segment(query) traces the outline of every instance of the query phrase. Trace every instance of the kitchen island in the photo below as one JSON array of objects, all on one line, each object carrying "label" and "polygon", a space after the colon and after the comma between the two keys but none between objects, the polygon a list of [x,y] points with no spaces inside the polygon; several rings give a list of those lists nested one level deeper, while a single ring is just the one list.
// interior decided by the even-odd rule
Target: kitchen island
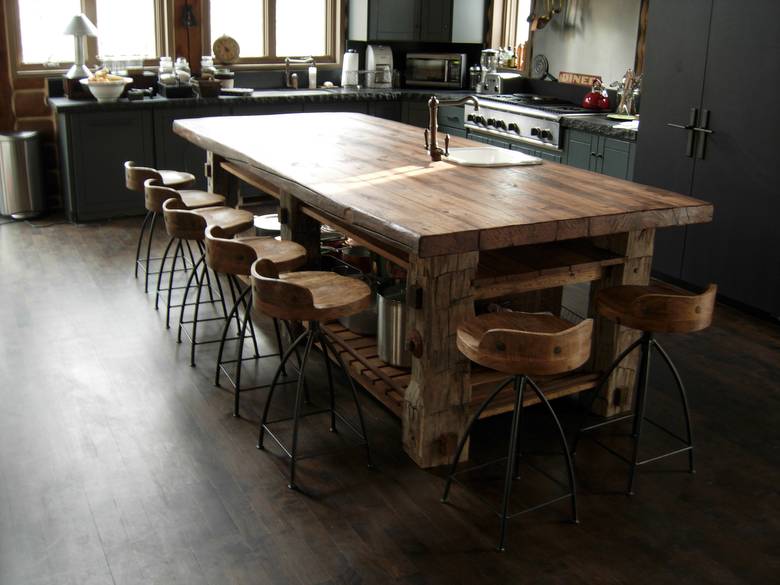
[{"label": "kitchen island", "polygon": [[[475,313],[475,301],[525,295],[533,302],[569,283],[592,282],[595,288],[619,284],[647,284],[650,275],[655,229],[711,221],[712,206],[704,201],[554,163],[526,167],[480,168],[458,166],[445,161],[431,163],[420,128],[348,112],[182,119],[174,122],[174,132],[207,151],[210,190],[231,191],[234,176],[272,188],[279,198],[283,235],[307,247],[312,265],[318,262],[320,223],[329,224],[407,269],[407,333],[414,357],[411,372],[391,367],[377,359],[374,342],[333,325],[328,329],[348,362],[352,377],[402,418],[404,450],[422,467],[447,463],[474,407],[503,375],[487,370],[472,369],[454,345],[457,325]],[[636,333],[599,319],[595,327],[593,360],[586,370],[541,382],[550,399],[594,388],[599,372],[636,338]],[[615,373],[599,404],[602,414],[614,414],[630,407],[636,362],[627,362]],[[479,145],[468,140],[453,138],[450,147]],[[511,409],[511,403],[500,403],[487,416]]]}]

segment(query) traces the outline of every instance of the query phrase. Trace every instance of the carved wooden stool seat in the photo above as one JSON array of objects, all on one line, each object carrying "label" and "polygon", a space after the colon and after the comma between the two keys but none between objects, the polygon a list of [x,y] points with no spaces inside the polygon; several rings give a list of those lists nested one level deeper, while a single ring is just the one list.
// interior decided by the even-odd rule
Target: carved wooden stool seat
[{"label": "carved wooden stool seat", "polygon": [[[184,190],[195,182],[196,177],[190,173],[171,170],[158,170],[153,168],[141,166],[132,161],[126,161],[124,165],[127,190],[145,193],[145,181],[152,179],[156,184]],[[153,260],[159,260],[159,258],[151,258],[151,250],[157,218],[161,210],[150,209],[147,199],[146,204],[147,212],[141,227],[136,252],[134,275],[137,279],[139,266],[145,271],[145,292],[148,292],[148,276],[155,273],[149,271],[149,263]],[[147,236],[146,259],[141,261],[141,250],[145,234]]]},{"label": "carved wooden stool seat", "polygon": [[[240,392],[267,387],[267,384],[246,388],[241,388],[241,374],[243,358],[243,348],[248,326],[255,351],[254,359],[276,356],[282,357],[283,350],[279,320],[272,318],[276,338],[278,353],[260,355],[252,321],[250,317],[252,299],[251,288],[251,266],[259,257],[268,260],[274,264],[278,272],[282,273],[292,271],[304,265],[307,257],[305,248],[299,244],[291,241],[282,241],[269,237],[229,238],[227,232],[217,225],[212,225],[206,229],[206,264],[214,273],[226,275],[234,302],[223,328],[216,366],[215,385],[220,386],[220,375],[226,364],[235,363],[235,379],[231,379],[229,371],[224,371],[234,390],[234,403],[233,416],[239,416],[239,400]],[[223,352],[231,320],[235,318],[238,329],[237,359],[223,361]],[[240,307],[244,308],[243,323],[240,314]]]},{"label": "carved wooden stool seat", "polygon": [[[476,411],[458,444],[445,485],[442,501],[447,501],[452,481],[456,479],[456,471],[461,454],[475,424],[484,410],[492,403],[502,390],[512,383],[515,395],[501,508],[499,550],[505,550],[507,520],[511,517],[568,498],[571,503],[571,520],[577,523],[576,488],[573,468],[565,435],[553,408],[531,376],[563,374],[574,370],[583,365],[590,357],[593,322],[589,319],[576,325],[549,314],[513,312],[499,312],[481,315],[466,321],[459,326],[457,334],[457,346],[464,355],[477,364],[512,375],[495,389]],[[525,392],[529,386],[551,417],[559,435],[568,475],[568,493],[513,514],[509,515],[509,502],[515,477],[518,452],[518,437]]]},{"label": "carved wooden stool seat", "polygon": [[[288,487],[296,489],[295,475],[298,452],[299,421],[302,417],[330,412],[330,431],[336,432],[336,417],[359,437],[365,448],[369,466],[372,464],[362,411],[354,383],[339,353],[321,327],[320,322],[356,314],[371,305],[371,288],[362,281],[328,272],[314,271],[291,272],[282,275],[271,261],[261,258],[251,265],[253,304],[256,311],[281,320],[307,322],[306,329],[286,350],[271,384],[259,428],[258,449],[264,449],[264,440],[266,432],[278,443],[290,460],[290,474]],[[314,342],[318,342],[323,354],[328,378],[330,403],[328,408],[302,414],[301,410],[304,397],[305,370]],[[294,411],[292,417],[269,420],[269,410],[282,369],[294,350],[300,345],[304,346],[296,391]],[[336,410],[334,388],[329,354],[333,356],[346,374],[359,419],[359,429]],[[292,442],[289,450],[270,429],[269,424],[293,420]]]},{"label": "carved wooden stool seat", "polygon": [[[654,333],[691,333],[705,329],[712,323],[717,287],[711,284],[702,294],[693,294],[661,283],[647,286],[624,285],[599,290],[595,299],[595,310],[601,315],[619,324],[642,332],[641,336],[620,354],[604,374],[594,393],[583,422],[571,448],[574,455],[582,433],[625,420],[633,420],[631,435],[633,442],[631,459],[627,458],[596,440],[597,444],[605,448],[628,464],[630,469],[627,493],[633,495],[637,467],[671,456],[687,452],[689,460],[689,472],[695,473],[691,423],[687,395],[680,375],[667,353],[654,337]],[[675,380],[682,405],[685,422],[686,436],[682,437],[646,417],[651,349],[655,349],[669,368]],[[637,348],[641,350],[640,364],[637,376],[637,385],[633,411],[629,414],[619,415],[592,425],[585,426],[593,405],[601,388],[622,361]],[[648,422],[679,440],[685,446],[665,453],[641,460],[639,454],[642,427],[644,422]]]},{"label": "carved wooden stool seat", "polygon": [[[191,365],[195,366],[195,347],[202,344],[218,342],[218,339],[207,341],[198,341],[197,336],[198,323],[203,321],[227,319],[227,309],[219,276],[215,274],[214,279],[219,295],[218,299],[214,298],[209,270],[205,262],[205,251],[204,242],[206,229],[212,225],[220,227],[227,236],[231,237],[253,227],[253,216],[250,212],[227,207],[210,207],[192,210],[186,208],[180,198],[172,197],[163,202],[163,214],[167,233],[171,238],[163,256],[161,272],[158,276],[158,301],[162,273],[171,246],[176,242],[176,248],[173,252],[166,306],[166,327],[170,327],[170,314],[172,295],[173,272],[179,253],[183,254],[183,245],[191,252],[190,243],[194,243],[199,254],[197,259],[193,258],[194,262],[185,287],[183,298],[179,306],[180,311],[177,341],[181,343],[183,330],[191,343]],[[208,286],[210,303],[218,301],[222,304],[223,317],[198,320],[204,281]],[[192,320],[185,322],[184,315],[188,297],[194,280],[197,288]],[[183,328],[187,323],[192,325],[191,333]]]}]

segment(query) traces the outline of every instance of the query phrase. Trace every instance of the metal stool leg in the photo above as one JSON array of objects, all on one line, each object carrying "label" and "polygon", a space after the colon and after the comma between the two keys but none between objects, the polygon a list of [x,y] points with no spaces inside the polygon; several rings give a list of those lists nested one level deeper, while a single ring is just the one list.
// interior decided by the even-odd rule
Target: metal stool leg
[{"label": "metal stool leg", "polygon": [[159,310],[159,301],[161,290],[161,285],[163,273],[170,249],[174,242],[175,238],[171,237],[165,249],[163,256],[162,256],[160,268],[158,274],[155,298],[155,310]]},{"label": "metal stool leg", "polygon": [[[264,449],[264,444],[265,426],[267,422],[271,403],[281,372],[281,365],[286,362],[302,341],[308,338],[309,332],[307,329],[290,345],[283,356],[280,364],[277,368],[271,384],[264,408],[259,427],[257,449]],[[304,375],[302,361],[299,364],[299,377],[303,379]]]},{"label": "metal stool leg", "polygon": [[322,350],[326,368],[329,391],[330,413],[330,432],[336,432],[335,394],[332,371],[327,342],[321,341]]},{"label": "metal stool leg", "polygon": [[505,551],[506,531],[506,527],[508,518],[509,502],[511,494],[517,451],[515,446],[517,441],[524,388],[526,383],[526,376],[515,376],[514,381],[515,401],[511,427],[504,487],[500,520],[500,535],[498,547],[499,551]]},{"label": "metal stool leg", "polygon": [[197,272],[200,265],[203,261],[202,256],[193,266],[190,272],[185,288],[180,308],[179,323],[179,334],[177,339],[177,343],[181,343],[181,325],[184,319],[184,314],[190,289],[191,288],[193,279],[197,279]]},{"label": "metal stool leg", "polygon": [[[273,323],[276,340],[277,344],[278,352],[280,356],[283,354],[283,348],[280,329],[279,323],[277,319],[273,317]],[[286,370],[282,369],[282,374],[286,376],[287,375]]]},{"label": "metal stool leg", "polygon": [[166,306],[166,329],[170,329],[170,319],[172,295],[174,274],[175,274],[177,259],[180,253],[183,253],[182,244],[181,240],[178,240],[174,254],[171,267],[171,272],[169,273],[168,292]]},{"label": "metal stool leg", "polygon": [[574,439],[572,443],[571,450],[572,457],[576,457],[576,450],[582,433],[587,430],[586,425],[587,420],[591,414],[593,405],[600,394],[601,389],[611,376],[613,372],[622,361],[632,352],[641,345],[642,339],[640,337],[619,355],[602,377],[594,390],[587,407],[584,412]]},{"label": "metal stool leg", "polygon": [[288,488],[292,489],[296,489],[295,476],[297,457],[297,450],[300,413],[303,400],[303,382],[305,374],[305,369],[314,340],[317,332],[310,330],[303,356],[303,362],[296,389],[295,403],[293,417],[292,443],[290,453],[290,476]]},{"label": "metal stool leg", "polygon": [[152,214],[151,225],[148,236],[146,256],[145,265],[145,281],[144,292],[148,294],[148,288],[151,250],[153,239],[155,229],[158,215],[155,211]]},{"label": "metal stool leg", "polygon": [[634,439],[630,468],[629,480],[627,490],[628,495],[634,495],[634,485],[636,473],[641,436],[642,425],[645,415],[647,401],[646,397],[649,381],[650,359],[650,351],[652,339],[651,334],[645,333],[642,338],[642,352],[640,364],[640,369],[638,375],[639,383],[637,387],[637,393],[632,434]]},{"label": "metal stool leg", "polygon": [[221,336],[216,366],[215,380],[214,385],[219,387],[220,383],[221,366],[225,343],[227,337],[231,322],[234,316],[234,314],[239,323],[238,335],[240,335],[240,318],[238,313],[240,300],[248,293],[250,289],[248,289],[242,292],[241,296],[235,298],[235,302],[230,311],[224,325]]},{"label": "metal stool leg", "polygon": [[244,340],[245,340],[248,324],[251,320],[251,314],[248,309],[245,314],[241,330],[238,336],[238,342],[236,364],[234,394],[234,406],[233,417],[239,417],[239,401],[241,384],[241,380],[243,353]]},{"label": "metal stool leg", "polygon": [[137,278],[138,276],[138,270],[141,250],[143,239],[147,226],[152,215],[152,211],[147,211],[140,230],[137,246],[134,268],[134,277]]},{"label": "metal stool leg", "polygon": [[683,384],[682,379],[677,369],[667,353],[657,341],[653,339],[652,344],[657,350],[664,360],[671,371],[676,381],[683,407],[686,427],[686,432],[687,442],[690,447],[689,453],[689,472],[695,474],[692,432],[692,427],[690,417],[689,405],[685,388]]},{"label": "metal stool leg", "polygon": [[366,430],[364,418],[354,381],[341,356],[335,349],[328,338],[326,333],[322,332],[318,322],[315,326],[319,332],[323,344],[327,344],[330,351],[335,355],[340,366],[347,378],[356,408],[360,425],[362,436],[365,446],[368,467],[373,469],[373,466],[368,438]]},{"label": "metal stool leg", "polygon": [[569,483],[569,487],[571,494],[571,514],[573,523],[579,523],[577,510],[576,487],[576,483],[571,455],[561,423],[552,406],[544,394],[535,382],[529,378],[528,381],[538,398],[545,406],[554,421],[560,440],[566,464]]},{"label": "metal stool leg", "polygon": [[[205,258],[201,257],[202,270],[201,275],[197,282],[197,288],[196,301],[194,307],[192,327],[192,335],[190,353],[190,363],[191,367],[195,367],[195,353],[197,341],[197,329],[199,312],[201,301],[204,280],[206,275],[208,274],[208,268],[205,262]],[[181,334],[182,323],[180,321],[179,328],[179,338]]]},{"label": "metal stool leg", "polygon": [[480,406],[469,423],[460,439],[452,462],[450,468],[445,484],[443,495],[440,501],[446,502],[448,497],[453,477],[456,471],[459,460],[466,443],[468,440],[473,427],[483,412],[492,402],[501,391],[509,384],[514,381],[514,377],[510,377],[498,385],[492,393]]},{"label": "metal stool leg", "polygon": [[[207,282],[210,301],[212,303],[216,302],[215,301],[212,288],[211,279],[209,275],[208,268],[205,273],[205,277]],[[197,247],[201,254],[201,255],[205,256],[206,251],[205,250],[205,245],[200,241],[196,242]]]}]

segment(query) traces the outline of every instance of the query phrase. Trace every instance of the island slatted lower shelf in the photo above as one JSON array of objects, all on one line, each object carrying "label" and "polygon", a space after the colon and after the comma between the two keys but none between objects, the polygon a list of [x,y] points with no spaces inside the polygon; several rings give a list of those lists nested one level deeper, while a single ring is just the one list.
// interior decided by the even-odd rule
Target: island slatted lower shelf
[{"label": "island slatted lower shelf", "polygon": [[[411,377],[410,370],[394,367],[379,359],[376,338],[371,336],[361,336],[347,329],[335,320],[324,325],[325,329],[334,343],[354,380],[386,406],[392,412],[400,417],[402,411],[404,394]],[[577,372],[566,376],[544,377],[536,380],[549,400],[582,392],[595,388],[598,377],[598,373],[588,372]],[[499,381],[506,379],[507,375],[496,371],[475,367],[471,372],[472,386],[472,397],[471,406],[474,411]],[[506,392],[495,400],[489,409],[483,412],[481,419],[511,411],[513,407],[513,398],[510,392]],[[524,397],[524,406],[532,405],[540,402],[534,393],[526,393]]]}]

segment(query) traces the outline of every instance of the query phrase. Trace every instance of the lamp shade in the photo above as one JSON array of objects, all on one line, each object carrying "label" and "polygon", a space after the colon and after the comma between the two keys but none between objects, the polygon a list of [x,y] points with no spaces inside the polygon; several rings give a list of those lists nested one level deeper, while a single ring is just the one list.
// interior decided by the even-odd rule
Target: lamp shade
[{"label": "lamp shade", "polygon": [[72,18],[64,30],[64,35],[72,35],[96,37],[98,36],[98,31],[95,25],[82,13],[80,13]]}]

